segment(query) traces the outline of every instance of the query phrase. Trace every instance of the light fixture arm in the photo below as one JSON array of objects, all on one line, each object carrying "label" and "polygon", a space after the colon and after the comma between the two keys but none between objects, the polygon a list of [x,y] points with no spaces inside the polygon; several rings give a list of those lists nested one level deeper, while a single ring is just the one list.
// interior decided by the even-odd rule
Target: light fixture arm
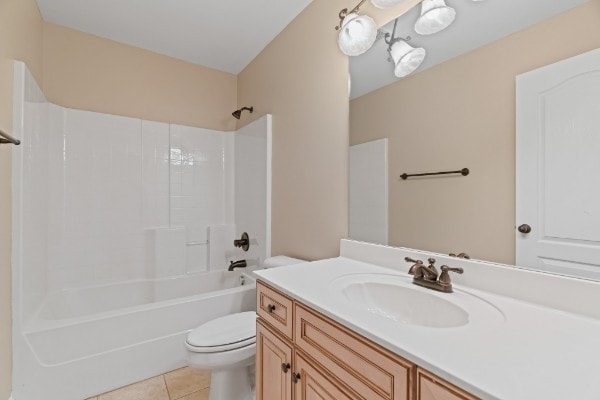
[{"label": "light fixture arm", "polygon": [[411,40],[411,37],[409,36],[405,38],[399,37],[395,37],[397,28],[398,20],[398,18],[396,18],[394,24],[393,30],[391,36],[390,33],[386,33],[384,40],[388,45],[388,50],[389,52],[394,43],[401,41],[405,41],[407,42]]},{"label": "light fixture arm", "polygon": [[358,5],[357,5],[350,11],[349,12],[347,8],[342,9],[339,13],[339,18],[340,20],[339,25],[335,26],[335,30],[339,30],[341,29],[344,18],[349,14],[355,13],[359,11],[361,6],[368,0],[361,0]]}]

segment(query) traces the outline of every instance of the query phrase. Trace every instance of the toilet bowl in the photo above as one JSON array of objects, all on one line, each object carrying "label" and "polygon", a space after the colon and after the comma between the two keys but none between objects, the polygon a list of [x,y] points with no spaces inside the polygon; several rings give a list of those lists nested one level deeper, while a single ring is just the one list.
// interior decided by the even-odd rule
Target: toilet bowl
[{"label": "toilet bowl", "polygon": [[[188,366],[198,369],[211,370],[211,382],[209,400],[251,400],[255,398],[253,393],[255,356],[256,352],[256,313],[252,311],[228,315],[210,321],[200,326],[189,333],[185,343],[187,350],[187,360]],[[302,260],[280,256],[265,260],[262,267],[269,268],[295,264],[305,262]]]},{"label": "toilet bowl", "polygon": [[256,351],[256,315],[254,311],[233,314],[218,318],[205,323],[188,334],[185,344],[188,351],[187,362],[190,367],[198,369],[211,370],[211,384],[209,400],[251,400],[252,396],[251,368],[254,364]]}]

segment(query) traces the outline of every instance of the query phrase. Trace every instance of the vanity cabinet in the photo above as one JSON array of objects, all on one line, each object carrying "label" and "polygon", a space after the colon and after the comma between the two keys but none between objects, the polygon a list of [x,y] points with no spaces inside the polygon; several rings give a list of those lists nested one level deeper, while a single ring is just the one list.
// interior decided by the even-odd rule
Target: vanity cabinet
[{"label": "vanity cabinet", "polygon": [[417,372],[417,398],[420,400],[476,400],[476,398],[465,392],[444,381],[432,374],[418,367]]},{"label": "vanity cabinet", "polygon": [[270,287],[259,280],[257,286],[257,319],[256,400],[302,400],[307,399],[358,400],[475,400],[476,398],[455,387],[321,314]]},{"label": "vanity cabinet", "polygon": [[257,399],[270,400],[292,400],[292,381],[290,377],[292,373],[292,346],[277,336],[259,320],[257,323],[256,342],[256,389]]}]

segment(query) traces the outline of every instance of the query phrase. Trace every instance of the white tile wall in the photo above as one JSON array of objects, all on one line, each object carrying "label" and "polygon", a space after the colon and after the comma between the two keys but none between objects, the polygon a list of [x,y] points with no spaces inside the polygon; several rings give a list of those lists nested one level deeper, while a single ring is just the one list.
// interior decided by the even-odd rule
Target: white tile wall
[{"label": "white tile wall", "polygon": [[50,189],[62,191],[61,202],[57,202],[58,210],[50,209],[49,216],[61,211],[63,219],[47,228],[58,237],[50,248],[49,267],[49,287],[51,291],[95,282],[138,278],[144,276],[145,264],[144,240],[142,226],[142,163],[141,121],[136,119],[82,111],[65,109],[65,121],[63,159],[59,167],[63,176],[63,186]]},{"label": "white tile wall", "polygon": [[227,197],[230,183],[228,169],[231,162],[231,154],[228,150],[232,134],[205,129],[171,125],[171,168],[170,172],[171,182],[171,224],[177,226],[184,226],[187,231],[187,256],[186,267],[188,272],[193,272],[206,270],[208,266],[208,242],[207,230],[209,225],[225,224],[230,213]]},{"label": "white tile wall", "polygon": [[170,197],[169,199],[170,187],[169,163],[170,157],[170,129],[168,124],[148,121],[142,121],[142,151],[143,163],[142,167],[143,181],[142,205],[143,207],[143,223],[144,227],[170,227]]},{"label": "white tile wall", "polygon": [[[243,258],[264,260],[267,255],[268,248],[267,243],[270,239],[268,232],[271,227],[267,227],[268,203],[268,196],[270,196],[270,189],[268,185],[268,145],[271,123],[270,114],[257,120],[236,132],[235,137],[235,169],[234,177],[235,183],[234,188],[235,194],[234,219],[236,227],[236,237],[240,237],[243,232],[247,232],[251,240],[251,246],[247,253],[243,254]],[[236,257],[237,253],[231,253],[230,257]]]},{"label": "white tile wall", "polygon": [[48,189],[49,174],[47,169],[48,159],[47,149],[49,140],[46,130],[46,121],[49,111],[49,106],[31,74],[24,68],[21,72],[21,84],[23,88],[21,113],[22,117],[22,132],[18,135],[22,142],[21,146],[15,148],[15,152],[19,151],[25,155],[22,159],[22,173],[32,178],[23,183],[22,189],[23,225],[21,233],[29,239],[23,243],[23,255],[22,262],[27,264],[30,268],[23,272],[23,287],[24,291],[23,302],[25,319],[29,318],[40,303],[47,292],[47,282],[48,278],[46,268],[48,255],[47,250],[48,237],[47,232],[47,224],[48,205],[45,200]]},{"label": "white tile wall", "polygon": [[[208,226],[218,226],[224,228],[212,236],[212,268],[225,268],[229,259],[264,257],[265,233],[265,127],[263,119],[242,130],[239,134],[173,125],[117,116],[63,108],[46,102],[42,93],[30,74],[22,73],[22,88],[15,101],[21,105],[23,145],[17,149],[19,167],[14,169],[17,191],[22,189],[23,281],[24,315],[32,315],[48,292],[125,280],[173,276],[204,271],[209,267]],[[252,255],[233,248],[232,240],[243,231],[248,231],[253,239]],[[234,218],[239,225],[236,232]]]},{"label": "white tile wall", "polygon": [[209,244],[208,259],[208,270],[219,270],[226,269],[228,265],[227,251],[233,248],[233,242],[235,239],[236,233],[236,229],[235,225],[211,225],[208,229]]},{"label": "white tile wall", "polygon": [[160,278],[183,275],[186,268],[186,229],[182,227],[177,228],[172,228],[152,229],[147,231],[150,236],[150,246],[154,251],[154,255],[148,262],[153,277]]}]

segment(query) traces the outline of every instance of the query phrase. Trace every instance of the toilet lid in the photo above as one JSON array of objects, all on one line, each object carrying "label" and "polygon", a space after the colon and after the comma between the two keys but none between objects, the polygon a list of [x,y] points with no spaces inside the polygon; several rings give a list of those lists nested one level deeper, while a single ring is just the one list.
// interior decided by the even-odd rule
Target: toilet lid
[{"label": "toilet lid", "polygon": [[232,314],[212,320],[200,326],[189,333],[186,340],[188,345],[192,347],[194,351],[201,352],[215,352],[235,349],[247,346],[256,342],[256,312],[247,312]]}]

